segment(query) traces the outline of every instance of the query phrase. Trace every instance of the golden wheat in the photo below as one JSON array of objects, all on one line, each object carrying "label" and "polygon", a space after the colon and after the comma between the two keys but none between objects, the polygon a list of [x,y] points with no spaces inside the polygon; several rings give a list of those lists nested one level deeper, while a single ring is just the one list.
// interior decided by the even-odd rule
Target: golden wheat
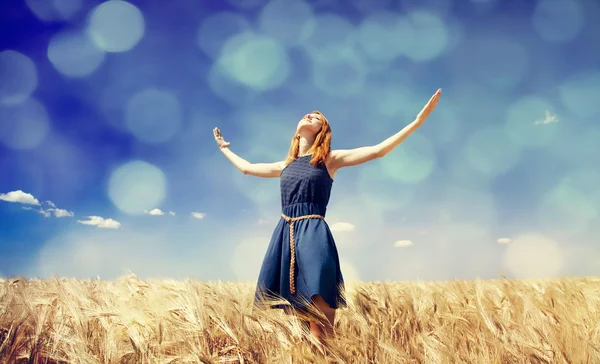
[{"label": "golden wheat", "polygon": [[600,278],[570,278],[550,280],[493,280],[430,282],[363,282],[348,286],[348,308],[337,312],[336,337],[326,355],[316,349],[300,321],[277,310],[260,311],[252,308],[254,284],[238,283],[153,280],[144,281],[131,274],[114,281],[64,279],[28,280],[24,278],[0,280],[0,363],[63,363],[312,363],[317,362],[342,363],[600,363]]}]

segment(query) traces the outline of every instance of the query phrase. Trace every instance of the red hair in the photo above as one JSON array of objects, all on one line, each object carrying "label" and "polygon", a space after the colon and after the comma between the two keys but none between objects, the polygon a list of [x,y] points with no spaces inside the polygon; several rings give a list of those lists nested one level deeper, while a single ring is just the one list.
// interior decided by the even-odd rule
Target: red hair
[{"label": "red hair", "polygon": [[[313,111],[312,114],[317,114],[321,117],[322,125],[321,129],[317,134],[314,142],[308,152],[312,152],[311,164],[316,166],[320,162],[324,163],[331,149],[331,136],[332,132],[328,121],[322,113],[318,111]],[[287,157],[284,163],[287,165],[298,158],[299,150],[299,136],[295,135],[292,139],[290,149]]]}]

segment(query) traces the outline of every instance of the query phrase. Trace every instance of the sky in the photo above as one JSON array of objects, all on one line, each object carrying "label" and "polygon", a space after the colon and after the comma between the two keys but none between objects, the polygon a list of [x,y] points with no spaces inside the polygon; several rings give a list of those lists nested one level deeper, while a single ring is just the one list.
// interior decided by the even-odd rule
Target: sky
[{"label": "sky", "polygon": [[243,175],[218,151],[211,130],[218,126],[234,152],[253,163],[284,160],[298,120],[313,109],[322,111],[333,129],[332,148],[352,148],[377,144],[409,124],[437,89],[444,89],[439,104],[423,126],[384,158],[337,172],[326,219],[334,235],[346,281],[535,278],[600,275],[600,21],[600,3],[594,1],[404,0],[294,0],[158,1],[27,0],[2,3],[0,14],[0,277],[24,276],[34,278],[64,277],[114,279],[131,272],[142,278],[255,281],[272,232],[280,217],[279,180]]}]

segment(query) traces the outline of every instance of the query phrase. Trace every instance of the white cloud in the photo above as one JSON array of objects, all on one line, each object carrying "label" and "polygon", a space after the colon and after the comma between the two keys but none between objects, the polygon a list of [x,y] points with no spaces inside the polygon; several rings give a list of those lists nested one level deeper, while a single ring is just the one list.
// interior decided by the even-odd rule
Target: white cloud
[{"label": "white cloud", "polygon": [[412,246],[413,244],[413,242],[409,240],[399,240],[394,243],[394,247],[405,247]]},{"label": "white cloud", "polygon": [[160,216],[164,215],[164,212],[157,208],[155,208],[149,211],[147,210],[144,210],[144,213],[147,214],[155,216]]},{"label": "white cloud", "polygon": [[74,215],[74,213],[66,210],[65,209],[53,208],[51,209],[47,209],[46,212],[49,213],[53,213],[55,217],[59,218],[64,217],[73,217]]},{"label": "white cloud", "polygon": [[34,211],[46,217],[50,217],[51,215],[50,213],[40,208],[41,209],[35,209],[31,207],[27,206],[24,206],[23,209],[29,211]]},{"label": "white cloud", "polygon": [[15,190],[17,191],[12,191],[5,194],[0,194],[0,200],[9,202],[26,204],[31,205],[40,205],[39,201],[32,195],[28,193],[26,193],[21,190]]},{"label": "white cloud", "polygon": [[[30,211],[34,211],[42,215],[47,218],[51,217],[53,214],[55,218],[69,217],[73,217],[74,213],[64,209],[55,208],[51,208],[44,210],[43,208],[35,209],[31,207],[26,206],[22,209]],[[51,205],[55,206],[54,204]]]},{"label": "white cloud", "polygon": [[88,216],[86,217],[90,220],[84,221],[78,220],[77,222],[81,224],[87,225],[96,226],[99,228],[118,229],[121,225],[120,223],[114,220],[109,218],[107,219],[97,216]]},{"label": "white cloud", "polygon": [[355,225],[352,224],[347,222],[337,222],[339,223],[335,223],[330,226],[330,230],[333,232],[346,232],[355,231]]},{"label": "white cloud", "polygon": [[545,117],[543,120],[539,120],[535,121],[535,125],[544,125],[558,122],[557,116],[555,115],[553,115],[548,111],[545,112]]},{"label": "white cloud", "polygon": [[501,238],[497,239],[497,243],[500,244],[508,244],[512,242],[512,239],[510,238],[504,237],[506,238]]},{"label": "white cloud", "polygon": [[40,206],[39,208],[33,208],[25,205],[22,209],[30,211],[34,211],[46,217],[50,217],[53,215],[58,218],[65,217],[70,217],[74,216],[74,213],[66,210],[57,208],[53,202],[48,200],[44,201],[44,204],[51,206],[47,209],[44,209],[40,203],[32,194],[26,193],[21,190],[15,190],[17,191],[12,191],[5,194],[0,194],[0,200],[9,202],[25,204],[29,205]]},{"label": "white cloud", "polygon": [[194,218],[199,219],[204,219],[206,215],[203,213],[196,212],[192,212],[191,214]]},{"label": "white cloud", "polygon": [[175,212],[171,211],[168,213],[172,216],[175,216],[177,214]]}]

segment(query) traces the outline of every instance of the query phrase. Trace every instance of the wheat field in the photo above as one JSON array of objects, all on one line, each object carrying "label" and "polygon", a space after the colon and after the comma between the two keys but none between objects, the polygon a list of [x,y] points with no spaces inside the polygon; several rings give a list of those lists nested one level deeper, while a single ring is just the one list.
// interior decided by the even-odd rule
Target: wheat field
[{"label": "wheat field", "polygon": [[296,315],[287,315],[279,310],[256,310],[252,305],[254,284],[248,283],[142,280],[131,273],[113,281],[64,279],[30,280],[24,278],[0,279],[0,363],[350,363],[600,363],[600,278],[569,278],[549,280],[488,280],[433,282],[363,282],[347,286],[348,309],[338,310],[336,321],[336,337],[325,354],[318,350]]}]

